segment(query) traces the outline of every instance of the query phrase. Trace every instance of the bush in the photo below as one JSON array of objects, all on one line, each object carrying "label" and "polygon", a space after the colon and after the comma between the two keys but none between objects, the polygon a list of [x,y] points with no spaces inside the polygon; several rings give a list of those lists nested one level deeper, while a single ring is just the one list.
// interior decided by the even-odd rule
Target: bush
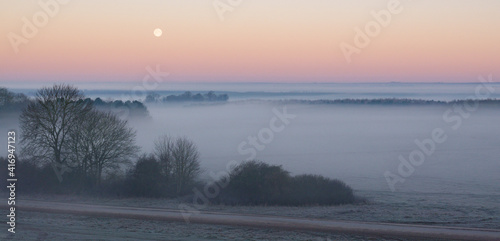
[{"label": "bush", "polygon": [[352,189],[344,183],[338,180],[334,180],[316,175],[300,175],[295,177],[291,177],[288,172],[280,166],[275,166],[256,161],[250,161],[242,164],[237,167],[230,173],[228,186],[221,190],[221,194],[216,198],[215,203],[234,205],[292,205],[296,206],[307,205],[333,205],[346,204],[355,202],[355,198]]},{"label": "bush", "polygon": [[289,173],[280,166],[274,166],[261,162],[251,161],[242,164],[234,169],[230,174],[230,182],[223,192],[218,201],[222,203],[233,204],[248,204],[253,205],[281,203],[281,198],[283,198],[290,179]]},{"label": "bush", "polygon": [[140,157],[134,168],[130,170],[127,179],[126,183],[126,187],[128,187],[127,194],[132,196],[147,197],[161,197],[164,193],[163,186],[164,177],[161,172],[160,163],[152,156],[147,156],[143,155],[145,156]]},{"label": "bush", "polygon": [[355,200],[353,190],[343,182],[338,180],[334,180],[318,175],[298,175],[300,176],[293,177],[290,184],[290,191],[287,196],[287,204],[294,205],[335,205],[353,203]]}]

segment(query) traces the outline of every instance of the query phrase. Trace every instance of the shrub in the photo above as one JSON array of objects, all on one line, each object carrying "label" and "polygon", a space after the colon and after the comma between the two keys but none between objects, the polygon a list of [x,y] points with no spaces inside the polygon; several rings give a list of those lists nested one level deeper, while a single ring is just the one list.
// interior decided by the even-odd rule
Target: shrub
[{"label": "shrub", "polygon": [[152,156],[145,156],[140,157],[138,161],[134,167],[130,170],[127,178],[126,185],[128,187],[127,194],[132,196],[149,197],[158,197],[162,196],[164,192],[163,187],[164,187],[163,182],[164,179],[161,173],[160,163]]},{"label": "shrub", "polygon": [[288,172],[280,166],[275,166],[256,161],[249,161],[238,166],[229,174],[229,182],[226,188],[221,189],[221,193],[215,200],[216,203],[235,205],[292,205],[296,206],[309,205],[334,205],[354,203],[355,199],[352,189],[343,182],[316,175],[302,175],[291,177]]},{"label": "shrub", "polygon": [[353,203],[355,199],[354,198],[353,190],[343,182],[338,180],[334,180],[318,175],[300,175],[292,178],[290,185],[290,191],[287,196],[287,204],[294,205],[333,205]]},{"label": "shrub", "polygon": [[262,162],[254,161],[250,161],[242,164],[235,168],[230,174],[230,181],[228,185],[223,191],[219,198],[216,202],[231,204],[245,204],[249,205],[274,204],[281,203],[290,180],[290,176],[288,172],[284,170],[281,166],[273,166]]}]

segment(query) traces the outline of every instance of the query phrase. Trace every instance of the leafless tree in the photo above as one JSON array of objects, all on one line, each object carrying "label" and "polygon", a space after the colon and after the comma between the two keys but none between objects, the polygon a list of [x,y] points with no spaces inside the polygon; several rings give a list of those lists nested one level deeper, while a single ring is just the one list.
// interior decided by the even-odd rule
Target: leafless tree
[{"label": "leafless tree", "polygon": [[76,120],[88,114],[91,110],[92,106],[83,100],[84,95],[76,88],[72,86],[63,84],[38,90],[34,101],[29,103],[20,116],[21,139],[24,154],[40,161],[63,166],[67,164],[70,153],[67,143],[69,136],[78,126]]},{"label": "leafless tree", "polygon": [[176,192],[179,196],[194,180],[200,171],[199,154],[198,150],[196,146],[193,142],[186,138],[182,137],[177,139],[174,144],[172,151],[173,162],[172,165],[172,177],[175,183],[176,187]]},{"label": "leafless tree", "polygon": [[154,144],[154,155],[159,162],[161,167],[161,172],[166,178],[167,183],[171,177],[172,171],[173,159],[172,152],[174,145],[174,140],[167,135],[163,135],[156,139],[155,143]]},{"label": "leafless tree", "polygon": [[159,161],[161,166],[163,175],[165,175],[166,179],[173,187],[176,194],[180,195],[187,187],[193,183],[196,176],[200,173],[199,154],[198,150],[195,144],[185,137],[173,139],[166,135],[165,135],[158,138],[155,142],[154,154]]},{"label": "leafless tree", "polygon": [[100,186],[103,173],[103,171],[118,168],[120,164],[128,162],[129,158],[134,157],[140,149],[135,143],[136,132],[127,126],[127,121],[119,119],[116,115],[110,112],[103,112],[96,110],[92,110],[82,122],[79,130],[72,135],[72,144],[74,156],[73,160],[75,160],[80,169],[85,176],[90,176],[96,186]]}]

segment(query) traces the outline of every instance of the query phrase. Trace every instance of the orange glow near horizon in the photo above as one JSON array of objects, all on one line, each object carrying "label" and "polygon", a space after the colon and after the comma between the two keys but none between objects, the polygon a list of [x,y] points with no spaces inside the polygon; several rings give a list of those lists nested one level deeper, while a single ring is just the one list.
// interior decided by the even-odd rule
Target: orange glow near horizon
[{"label": "orange glow near horizon", "polygon": [[[388,1],[328,1],[322,0],[306,1],[264,0],[244,1],[231,12],[224,13],[225,20],[221,22],[211,2],[189,3],[179,0],[166,2],[157,0],[141,1],[126,0],[117,5],[112,1],[74,0],[62,6],[55,16],[49,18],[48,24],[38,29],[38,33],[25,44],[20,44],[17,54],[7,36],[12,33],[22,36],[23,17],[30,18],[42,10],[37,1],[0,2],[1,16],[0,34],[4,36],[0,42],[0,81],[48,81],[53,80],[76,81],[139,81],[144,74],[146,66],[161,65],[164,70],[172,74],[173,81],[202,82],[381,82],[399,81],[416,82],[448,81],[453,82],[475,82],[478,75],[492,74],[500,77],[500,14],[500,2],[495,0],[477,2],[462,0],[443,0],[438,3],[428,0],[414,1],[400,0],[403,12],[393,15],[389,26],[381,28],[380,34],[370,39],[370,44],[352,56],[352,63],[347,62],[339,46],[343,42],[354,46],[355,28],[363,29],[367,23],[374,20],[370,12],[387,9]],[[163,29],[163,36],[155,37],[152,31],[157,28]]]}]

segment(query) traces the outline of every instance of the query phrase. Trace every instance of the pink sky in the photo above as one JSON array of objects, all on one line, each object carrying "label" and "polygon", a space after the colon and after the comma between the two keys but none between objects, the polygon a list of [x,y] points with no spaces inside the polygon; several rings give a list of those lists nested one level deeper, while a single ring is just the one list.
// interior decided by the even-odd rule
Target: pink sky
[{"label": "pink sky", "polygon": [[[23,81],[139,81],[147,74],[146,67],[159,65],[170,74],[171,81],[182,82],[385,82],[393,81],[410,82],[476,82],[478,74],[500,76],[500,0],[471,1],[463,0],[376,1],[348,0],[339,1],[319,0],[244,0],[223,15],[225,21],[221,21],[211,1],[159,0],[133,1],[73,0],[66,4],[58,4],[58,11],[29,39],[22,34],[24,16],[30,22],[44,10],[36,0],[22,1],[1,1],[0,6],[0,35],[4,36],[0,42],[0,82]],[[370,38],[370,44],[352,55],[350,64],[339,46],[344,43],[355,47],[355,28],[364,29],[366,25],[374,20],[371,12],[387,11],[390,1],[399,4],[400,13],[392,14],[388,27],[380,27],[380,33]],[[27,43],[12,44],[13,35],[25,38]],[[152,32],[156,27],[163,30],[162,37],[155,37]],[[57,0],[44,0],[44,2],[57,2]]]}]

